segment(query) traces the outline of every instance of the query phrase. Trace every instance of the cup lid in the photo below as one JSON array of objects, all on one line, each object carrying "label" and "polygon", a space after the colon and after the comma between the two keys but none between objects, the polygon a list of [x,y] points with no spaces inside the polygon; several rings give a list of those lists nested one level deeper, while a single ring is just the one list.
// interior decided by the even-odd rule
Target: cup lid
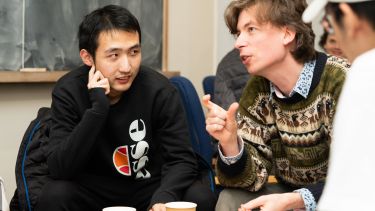
[{"label": "cup lid", "polygon": [[165,204],[166,207],[171,208],[193,208],[197,207],[197,204],[192,202],[178,201],[174,202],[170,202]]}]

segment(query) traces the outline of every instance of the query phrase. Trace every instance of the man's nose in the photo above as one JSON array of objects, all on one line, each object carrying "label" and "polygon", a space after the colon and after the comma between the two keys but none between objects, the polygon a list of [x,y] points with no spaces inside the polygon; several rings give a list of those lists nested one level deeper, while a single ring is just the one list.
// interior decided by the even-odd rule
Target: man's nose
[{"label": "man's nose", "polygon": [[131,66],[129,62],[129,60],[127,56],[125,56],[121,61],[119,70],[122,72],[129,72],[131,68]]},{"label": "man's nose", "polygon": [[248,43],[244,37],[245,36],[241,34],[243,33],[239,34],[235,42],[235,46],[234,47],[238,49],[240,49],[242,47],[246,46]]}]

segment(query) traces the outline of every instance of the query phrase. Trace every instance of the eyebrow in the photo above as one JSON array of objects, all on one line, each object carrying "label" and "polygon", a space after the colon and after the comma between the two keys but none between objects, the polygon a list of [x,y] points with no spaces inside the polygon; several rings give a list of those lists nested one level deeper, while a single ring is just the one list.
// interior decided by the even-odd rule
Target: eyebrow
[{"label": "eyebrow", "polygon": [[[112,47],[114,48],[110,48],[106,50],[105,49],[105,53],[110,53],[120,51],[122,50],[122,48]],[[140,48],[141,45],[139,43],[137,44],[136,44],[128,48],[128,50],[131,50]]]},{"label": "eyebrow", "polygon": [[[250,20],[244,24],[243,27],[240,27],[243,28],[245,28],[246,29],[249,25],[254,24],[252,20]],[[237,29],[238,33],[240,30],[240,28],[238,28]]]},{"label": "eyebrow", "polygon": [[140,44],[136,44],[132,46],[128,49],[130,50],[137,49],[141,47],[141,45]]}]

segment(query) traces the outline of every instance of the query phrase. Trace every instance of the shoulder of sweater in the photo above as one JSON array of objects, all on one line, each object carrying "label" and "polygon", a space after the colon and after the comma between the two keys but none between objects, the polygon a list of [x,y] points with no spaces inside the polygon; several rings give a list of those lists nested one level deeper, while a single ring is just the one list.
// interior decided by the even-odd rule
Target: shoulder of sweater
[{"label": "shoulder of sweater", "polygon": [[350,63],[345,59],[330,55],[329,54],[325,65],[323,75],[322,73],[321,83],[327,83],[331,86],[334,84],[342,84],[339,86],[342,86],[345,80],[347,72],[349,71],[350,67]]},{"label": "shoulder of sweater", "polygon": [[74,84],[79,87],[84,86],[88,83],[88,77],[89,67],[84,65],[72,70],[66,74],[58,80],[55,86],[55,90],[56,89],[60,87],[70,86],[74,86]]},{"label": "shoulder of sweater", "polygon": [[330,68],[333,69],[337,69],[343,71],[345,74],[348,71],[351,65],[347,59],[338,57],[331,55],[327,55],[328,57],[326,65]]},{"label": "shoulder of sweater", "polygon": [[260,76],[252,76],[247,83],[242,93],[241,99],[240,100],[240,104],[243,105],[249,105],[253,104],[256,100],[256,98],[263,97],[267,98],[268,99],[270,95],[270,88],[269,81],[266,79]]},{"label": "shoulder of sweater", "polygon": [[250,77],[250,78],[246,88],[247,89],[251,88],[251,92],[256,91],[270,92],[270,82],[266,78],[259,76],[254,76]]}]

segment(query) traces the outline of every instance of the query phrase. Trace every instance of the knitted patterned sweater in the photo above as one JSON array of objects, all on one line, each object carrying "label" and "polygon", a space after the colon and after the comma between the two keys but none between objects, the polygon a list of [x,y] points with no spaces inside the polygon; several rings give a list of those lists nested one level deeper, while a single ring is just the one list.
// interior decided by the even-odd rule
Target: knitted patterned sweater
[{"label": "knitted patterned sweater", "polygon": [[266,182],[269,175],[272,170],[279,181],[294,187],[303,187],[323,181],[326,177],[333,118],[340,93],[345,79],[345,75],[349,65],[346,60],[335,57],[329,57],[319,52],[317,58],[310,90],[306,99],[297,94],[289,98],[280,99],[275,94],[270,92],[270,83],[267,79],[260,77],[252,77],[248,83],[241,98],[239,111],[237,115],[238,127],[238,134],[244,141],[244,151],[242,157],[234,164],[228,165],[219,159],[217,171],[220,183],[226,187],[239,187],[251,191],[258,191]]}]

